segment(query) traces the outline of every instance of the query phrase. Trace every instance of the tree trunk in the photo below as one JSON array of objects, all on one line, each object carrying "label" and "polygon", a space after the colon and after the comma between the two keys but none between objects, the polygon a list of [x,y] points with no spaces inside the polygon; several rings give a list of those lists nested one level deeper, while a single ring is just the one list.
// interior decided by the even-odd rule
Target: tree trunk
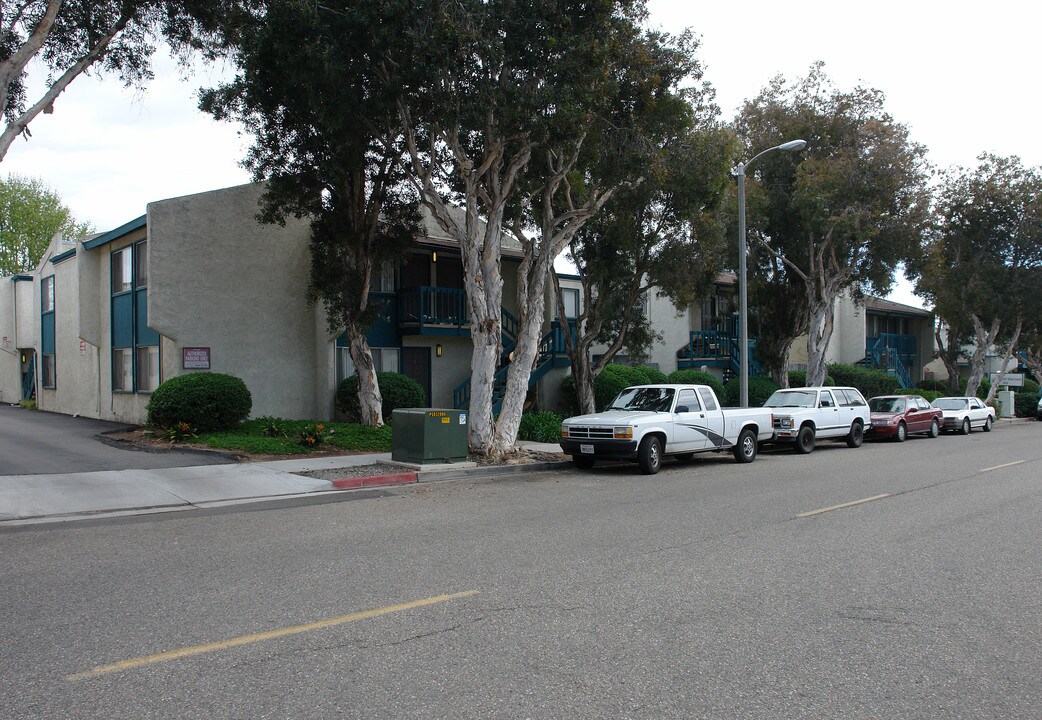
[{"label": "tree trunk", "polygon": [[1001,327],[1001,319],[994,318],[989,329],[985,329],[982,321],[975,314],[971,314],[975,335],[975,347],[970,360],[970,368],[965,395],[971,397],[976,396],[979,386],[984,374],[984,368],[989,348],[993,345]]},{"label": "tree trunk", "polygon": [[[1023,318],[1018,315],[1016,325],[1012,336],[1004,354],[1002,362],[999,367],[1000,379],[1002,373],[1004,373],[1007,365],[1017,346],[1023,323]],[[1000,383],[995,383],[991,383],[986,401],[989,405],[994,399]]]},{"label": "tree trunk", "polygon": [[588,356],[584,353],[578,355],[572,366],[572,372],[576,394],[579,414],[591,414],[597,412],[594,388],[594,377]]},{"label": "tree trunk", "polygon": [[358,328],[352,328],[349,332],[349,351],[358,380],[358,395],[361,414],[360,424],[372,427],[380,427],[384,425],[382,414],[382,399],[377,378],[370,347],[363,331],[358,333]]},{"label": "tree trunk", "polygon": [[949,328],[949,345],[946,349],[941,334],[941,323],[939,320],[934,329],[934,334],[938,349],[937,355],[942,361],[948,374],[948,390],[950,395],[956,396],[960,394],[959,381],[958,356],[959,351],[958,347],[951,347],[952,338],[952,334]]},{"label": "tree trunk", "polygon": [[834,296],[827,296],[819,300],[814,298],[809,292],[808,302],[809,310],[808,345],[808,366],[806,378],[806,386],[811,387],[820,386],[824,384],[827,374],[827,364],[826,359],[827,351],[834,329]]},{"label": "tree trunk", "polygon": [[1023,353],[1022,358],[1024,362],[1037,380],[1042,380],[1042,351],[1037,352],[1032,348],[1022,348]]}]

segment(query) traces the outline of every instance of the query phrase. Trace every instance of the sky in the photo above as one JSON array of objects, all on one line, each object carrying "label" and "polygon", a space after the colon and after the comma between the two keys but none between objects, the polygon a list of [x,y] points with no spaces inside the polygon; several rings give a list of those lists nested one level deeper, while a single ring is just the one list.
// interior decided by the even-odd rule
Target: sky
[{"label": "sky", "polygon": [[[1042,166],[1042,134],[1036,126],[1042,101],[1037,92],[1038,28],[1042,26],[1042,4],[1001,0],[989,3],[927,0],[877,0],[872,3],[800,0],[702,3],[691,0],[649,0],[650,25],[675,34],[689,27],[702,38],[699,55],[725,119],[733,118],[744,99],[754,97],[777,73],[792,79],[804,76],[813,62],[821,60],[838,89],[849,89],[861,83],[884,91],[892,117],[908,126],[913,140],[928,147],[931,162],[940,167],[973,166],[980,152],[1019,156],[1028,166]],[[155,80],[142,92],[124,88],[118,81],[80,76],[56,101],[54,114],[39,116],[30,126],[31,140],[17,140],[0,165],[0,173],[38,176],[59,193],[78,220],[91,222],[99,231],[109,230],[143,214],[148,202],[249,182],[251,178],[239,163],[250,143],[233,123],[219,123],[197,110],[197,88],[214,85],[232,73],[223,65],[198,66],[186,81],[170,58],[158,57]],[[903,281],[890,297],[895,301],[922,306]]]}]

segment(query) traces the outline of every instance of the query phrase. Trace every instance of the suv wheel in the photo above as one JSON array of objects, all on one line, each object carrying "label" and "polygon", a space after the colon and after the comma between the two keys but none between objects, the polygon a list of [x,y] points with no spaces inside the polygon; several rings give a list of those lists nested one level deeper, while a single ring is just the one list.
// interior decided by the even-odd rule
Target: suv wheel
[{"label": "suv wheel", "polygon": [[800,429],[797,435],[795,446],[796,452],[800,454],[807,454],[813,451],[815,444],[815,432],[812,426],[808,425],[804,425]]},{"label": "suv wheel", "polygon": [[849,448],[859,448],[862,444],[864,435],[862,422],[855,420],[846,438],[846,443]]}]

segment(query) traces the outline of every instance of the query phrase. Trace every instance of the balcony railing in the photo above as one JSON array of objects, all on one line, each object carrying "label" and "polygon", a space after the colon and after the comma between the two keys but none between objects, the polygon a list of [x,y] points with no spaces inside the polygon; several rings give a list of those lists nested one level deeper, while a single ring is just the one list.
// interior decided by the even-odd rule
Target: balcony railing
[{"label": "balcony railing", "polygon": [[398,296],[399,324],[403,330],[415,329],[418,334],[470,335],[469,307],[464,289],[458,289],[423,286],[399,290]]}]

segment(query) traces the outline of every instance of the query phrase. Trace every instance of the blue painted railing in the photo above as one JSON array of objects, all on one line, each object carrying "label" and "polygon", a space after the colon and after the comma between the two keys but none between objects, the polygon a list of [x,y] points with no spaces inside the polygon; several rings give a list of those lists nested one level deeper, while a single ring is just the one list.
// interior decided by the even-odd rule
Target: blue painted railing
[{"label": "blue painted railing", "polygon": [[23,379],[22,388],[22,400],[29,400],[35,398],[35,353],[30,356],[28,371]]},{"label": "blue painted railing", "polygon": [[882,369],[895,375],[903,388],[911,387],[915,384],[911,376],[911,369],[914,365],[917,354],[917,342],[915,336],[889,333],[883,333],[876,337],[866,339],[866,358],[872,367]]},{"label": "blue painted railing", "polygon": [[[678,368],[690,368],[705,365],[723,366],[730,369],[737,375],[740,371],[739,339],[736,334],[732,335],[730,331],[701,330],[689,332],[689,342],[677,352]],[[755,358],[756,340],[751,338],[748,342],[749,356],[749,376],[763,375],[762,366]],[[737,325],[732,323],[729,328],[736,331]]]},{"label": "blue painted railing", "polygon": [[469,307],[464,289],[457,289],[422,286],[403,289],[398,293],[399,313],[399,323],[405,327],[417,327],[421,333],[427,330],[435,334],[445,334],[468,335],[470,331]]}]

